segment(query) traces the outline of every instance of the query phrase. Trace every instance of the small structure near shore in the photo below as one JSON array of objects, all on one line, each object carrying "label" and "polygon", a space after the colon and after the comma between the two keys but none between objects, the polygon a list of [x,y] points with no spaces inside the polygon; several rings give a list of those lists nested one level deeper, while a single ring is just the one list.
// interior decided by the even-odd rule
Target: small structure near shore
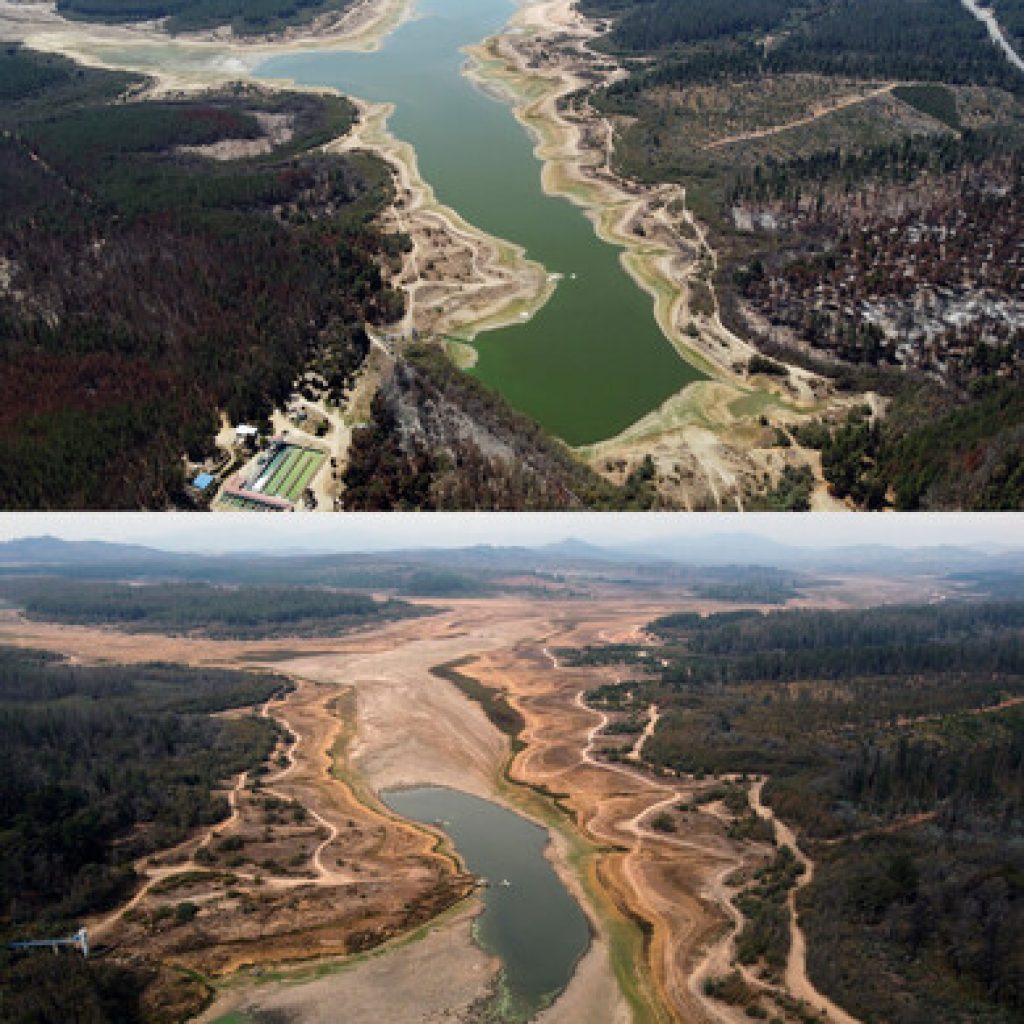
[{"label": "small structure near shore", "polygon": [[242,423],[235,426],[235,444],[242,447],[251,448],[255,448],[259,439],[259,431],[257,427],[247,424]]},{"label": "small structure near shore", "polygon": [[282,437],[276,437],[271,442],[266,451],[260,454],[251,469],[236,474],[227,481],[218,500],[218,505],[223,508],[275,511],[291,511],[303,499],[313,480],[326,461],[327,452],[311,445],[300,445],[287,441]]},{"label": "small structure near shore", "polygon": [[70,946],[76,947],[81,951],[84,958],[89,958],[89,945],[87,928],[83,927],[73,935],[66,937],[15,941],[7,943],[9,949],[51,948],[54,954],[58,953],[61,947]]},{"label": "small structure near shore", "polygon": [[191,481],[190,486],[198,492],[202,494],[208,492],[212,485],[216,484],[216,478],[213,474],[206,472],[200,472]]}]

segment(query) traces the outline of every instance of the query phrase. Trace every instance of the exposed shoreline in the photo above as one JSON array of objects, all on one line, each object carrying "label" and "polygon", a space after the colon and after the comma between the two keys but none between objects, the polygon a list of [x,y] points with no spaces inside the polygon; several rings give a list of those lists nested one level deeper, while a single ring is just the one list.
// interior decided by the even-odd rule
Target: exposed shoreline
[{"label": "exposed shoreline", "polygon": [[[392,282],[405,292],[408,310],[396,333],[456,334],[471,340],[480,331],[509,326],[534,313],[549,297],[555,285],[539,264],[526,258],[522,247],[490,235],[465,221],[456,211],[438,202],[430,185],[421,177],[414,148],[393,135],[386,124],[393,107],[348,97],[360,110],[360,120],[348,134],[322,147],[330,153],[363,148],[381,157],[396,170],[398,196],[386,219],[411,236],[413,245],[400,276]],[[141,74],[154,81],[146,96],[212,88],[243,79],[269,89],[341,95],[335,88],[303,86],[289,80],[256,78],[254,68],[271,56],[315,49],[363,51],[378,50],[384,38],[413,16],[414,0],[363,0],[344,15],[270,37],[240,38],[216,30],[173,37],[152,23],[132,26],[100,25],[61,18],[49,4],[22,4],[12,0],[0,0],[0,37],[10,37],[33,48],[61,54],[86,65]],[[462,366],[472,365],[476,352],[464,344],[453,353]],[[152,64],[143,59],[146,47],[177,51]]]},{"label": "exposed shoreline", "polygon": [[[163,659],[198,666],[271,668],[298,681],[296,690],[263,709],[284,725],[290,738],[277,772],[263,779],[268,793],[298,798],[326,828],[311,859],[323,895],[354,881],[347,841],[332,829],[354,815],[393,836],[376,851],[376,874],[397,897],[396,882],[423,877],[407,857],[456,858],[441,830],[406,822],[381,808],[377,793],[419,785],[450,787],[482,797],[537,823],[551,836],[544,853],[591,923],[591,942],[559,998],[536,1018],[542,1024],[632,1024],[635,1020],[742,1024],[742,1011],[706,995],[702,981],[732,970],[734,934],[743,921],[731,900],[742,883],[728,878],[736,868],[755,868],[773,849],[762,841],[733,838],[723,831],[730,818],[718,800],[685,809],[684,827],[666,832],[655,827],[654,818],[717,782],[602,757],[610,714],[586,703],[586,690],[621,678],[621,667],[562,665],[549,647],[643,641],[643,623],[671,609],[705,613],[726,607],[711,600],[671,597],[657,591],[635,595],[625,609],[618,594],[542,603],[517,596],[448,600],[434,617],[385,623],[370,631],[338,637],[228,640],[129,634],[105,628],[48,624],[7,613],[0,617],[0,639],[15,646],[59,651],[82,663],[101,659],[126,664]],[[387,999],[387,1018],[400,1024],[424,1024],[445,1009],[479,1007],[493,995],[494,961],[471,940],[470,921],[476,902],[466,898],[431,919],[392,934],[386,944],[342,960],[328,955],[323,936],[311,942],[305,918],[296,918],[293,941],[278,937],[283,958],[303,961],[255,978],[239,966],[278,963],[260,944],[274,938],[261,934],[231,951],[232,973],[218,981],[219,1000],[202,1019],[211,1022],[232,1006],[300,1011],[303,1022],[330,1024],[337,999],[355,999],[354,1024],[379,1020],[381,999]],[[482,685],[503,691],[526,723],[513,750],[478,704],[429,669],[471,657],[470,672]],[[841,1020],[847,1020],[809,980],[791,898],[794,947],[780,988]],[[858,606],[878,583],[869,579],[835,595],[817,591],[804,606]],[[750,809],[772,819],[759,798],[764,778],[746,779]],[[262,892],[316,880],[271,877]],[[793,832],[772,818],[779,843],[797,848]],[[244,778],[230,802],[236,820]],[[752,986],[767,990],[754,972],[742,972]],[[446,1003],[445,981],[450,970],[452,987]],[[222,821],[209,834],[233,827]]]},{"label": "exposed shoreline", "polygon": [[[294,651],[295,640],[233,641],[150,635],[144,637],[101,629],[36,623],[11,616],[0,623],[6,642],[57,650],[86,663],[101,656],[129,664],[159,656],[195,665],[266,666],[302,681],[299,690],[269,712],[285,721],[302,746],[293,745],[302,768],[284,771],[303,801],[318,792],[315,804],[328,819],[352,815],[354,805],[335,805],[335,786],[342,787],[372,815],[378,815],[376,792],[413,785],[447,786],[483,797],[540,825],[551,837],[544,853],[591,923],[591,941],[559,997],[537,1018],[547,1024],[572,1024],[582,1019],[609,1024],[629,1024],[631,1016],[609,965],[610,950],[601,908],[593,905],[593,886],[578,875],[575,847],[591,844],[531,789],[504,780],[509,746],[477,705],[441,679],[421,693],[426,668],[467,654],[486,655],[546,634],[550,628],[549,611],[515,600],[457,603],[433,620],[391,623],[370,634],[301,641],[308,654]],[[492,982],[495,959],[475,944],[470,927],[477,905],[469,899],[368,953],[342,959],[310,949],[268,974],[229,973],[217,985],[218,998],[200,1018],[210,1022],[236,1007],[310,1006],[317,992],[330,1000],[351,997],[368,1007],[381,997],[380,971],[387,970],[388,1020],[421,1022],[418,984],[426,977],[445,979],[452,971],[452,999],[484,999]],[[325,714],[336,693],[353,686],[358,694],[358,713],[345,752],[345,771],[337,778],[324,772],[341,720]],[[403,831],[426,852],[435,829],[409,822]],[[238,966],[271,960],[239,948]],[[445,970],[440,972],[422,949],[444,952]],[[430,992],[435,1010],[447,1004],[435,985]],[[270,656],[277,649],[295,656],[283,662]],[[312,1011],[303,1020],[320,1021]]]},{"label": "exposed shoreline", "polygon": [[[595,470],[615,481],[647,454],[654,455],[666,493],[685,507],[742,508],[741,493],[792,461],[809,463],[819,481],[814,507],[837,508],[820,481],[822,471],[809,452],[766,450],[754,416],[737,413],[733,406],[752,399],[771,409],[773,420],[791,424],[830,405],[844,405],[814,376],[793,368],[788,388],[764,378],[749,380],[740,371],[755,350],[725,328],[717,316],[692,316],[689,292],[699,267],[698,254],[709,253],[704,231],[685,206],[685,190],[678,186],[637,187],[619,180],[608,167],[611,137],[596,150],[594,136],[611,130],[602,118],[568,121],[557,108],[559,99],[589,81],[566,55],[565,40],[581,48],[597,31],[573,10],[573,0],[526,0],[499,35],[469,48],[468,78],[506,102],[534,140],[545,192],[581,205],[602,241],[621,249],[620,261],[635,283],[651,297],[656,322],[680,355],[711,378],[691,384],[615,436],[576,450]],[[401,273],[391,281],[405,293],[408,308],[401,324],[381,336],[423,334],[443,338],[452,358],[464,368],[476,363],[475,348],[450,336],[471,341],[479,332],[517,324],[537,311],[551,295],[556,282],[518,246],[475,228],[449,207],[440,204],[420,174],[413,148],[395,137],[386,126],[391,107],[357,101],[362,121],[347,135],[324,148],[336,152],[362,147],[384,158],[396,171],[399,196],[385,219],[413,239]],[[288,81],[254,80],[253,69],[268,56],[310,49],[371,50],[413,14],[414,0],[365,0],[345,14],[267,38],[237,38],[219,31],[172,37],[152,23],[125,27],[70,21],[57,16],[50,5],[0,0],[0,34],[92,65],[139,72],[156,80],[151,94],[196,90],[246,78],[269,88],[306,89]],[[530,44],[552,51],[553,62],[542,70],[528,67]],[[145,48],[160,47],[148,64]],[[609,471],[616,462],[628,468]]]},{"label": "exposed shoreline", "polygon": [[[462,694],[455,686],[438,679],[431,682],[443,696],[450,720],[448,728],[458,734],[460,750],[457,754],[445,743],[443,756],[429,756],[417,741],[384,733],[383,708],[398,708],[395,695],[387,694],[379,707],[370,696],[361,705],[360,720],[348,762],[360,781],[356,794],[367,786],[375,804],[384,792],[424,786],[450,788],[479,796],[543,828],[549,837],[544,854],[587,918],[591,940],[555,1001],[535,1018],[545,1024],[575,1024],[580,1018],[610,1024],[630,1024],[632,1018],[609,965],[609,943],[592,890],[572,866],[572,846],[592,845],[589,839],[563,822],[533,788],[507,778],[511,757],[506,738],[491,724],[478,704]],[[419,930],[424,936],[446,934],[446,961],[455,961],[461,985],[466,983],[466,966],[484,958],[491,964],[482,1001],[493,997],[495,958],[478,944],[473,923],[479,910],[472,902],[463,910],[453,908]],[[455,609],[460,628],[457,634],[438,627],[437,638],[457,637],[456,644],[478,656],[502,649],[512,639],[517,643],[548,624],[533,615],[509,617],[499,612],[501,625],[464,633],[465,612]],[[410,672],[417,681],[422,669],[451,660],[451,651],[430,652],[437,642],[426,641],[422,653],[395,651],[398,675],[385,668],[381,680]],[[294,668],[330,685],[339,673],[332,658],[321,656],[295,661]],[[395,938],[393,950],[403,962],[418,955],[409,948],[419,944],[419,933]],[[392,1021],[419,1020],[402,1001],[388,1009]],[[433,827],[410,823],[419,831],[448,838]],[[344,673],[358,675],[360,661],[355,661]],[[367,637],[368,648],[377,647],[379,638]],[[415,630],[398,629],[394,632],[412,636]],[[391,948],[379,951],[393,960]],[[432,743],[444,742],[444,737],[432,736]],[[398,984],[404,999],[406,983]],[[407,708],[406,694],[399,703]],[[509,608],[521,607],[513,600]]]},{"label": "exposed shoreline", "polygon": [[[401,323],[391,330],[407,335],[414,331],[445,335],[453,332],[470,339],[481,331],[519,323],[521,313],[531,314],[547,300],[554,286],[542,266],[526,258],[523,248],[493,237],[465,221],[456,211],[438,201],[431,186],[420,175],[415,149],[392,134],[386,123],[393,108],[390,104],[372,104],[350,97],[360,110],[360,120],[348,135],[328,144],[324,151],[341,153],[361,148],[379,155],[397,171],[397,200],[385,218],[412,238],[412,251],[406,255],[401,275],[392,281],[406,295],[406,313]],[[437,274],[420,270],[426,262],[442,265]]]},{"label": "exposed shoreline", "polygon": [[[250,72],[255,63],[275,54],[307,49],[333,49],[363,51],[378,50],[383,40],[412,15],[415,0],[360,0],[343,13],[322,15],[310,22],[267,35],[237,36],[228,27],[171,35],[156,21],[121,24],[63,18],[52,3],[0,0],[0,38],[13,38],[33,48],[61,53],[84,64],[132,70],[123,60],[104,62],[101,55],[103,48],[159,46],[187,54],[218,56],[226,53],[239,59],[239,63],[223,69],[223,78],[217,74],[216,65],[194,66],[184,77],[186,84],[190,81],[193,88],[203,87]],[[142,67],[140,71],[158,78],[167,69]]]},{"label": "exposed shoreline", "polygon": [[[348,134],[325,144],[323,151],[341,153],[362,148],[384,159],[396,172],[396,201],[383,216],[384,223],[411,236],[412,250],[404,256],[402,272],[391,281],[406,296],[406,314],[396,327],[374,333],[389,355],[388,335],[408,338],[412,333],[473,339],[479,332],[518,324],[536,312],[552,294],[556,281],[518,245],[490,235],[467,222],[454,210],[437,201],[432,187],[421,176],[414,147],[394,136],[386,124],[393,106],[346,97],[356,105],[361,117]],[[267,89],[341,95],[335,88],[304,86],[288,80],[255,78],[255,67],[271,56],[315,49],[375,51],[388,35],[413,16],[414,0],[364,0],[344,15],[271,37],[237,38],[218,30],[172,37],[153,23],[130,26],[102,25],[63,19],[47,4],[22,4],[12,0],[0,0],[0,36],[46,52],[55,52],[89,66],[144,74],[152,83],[140,96],[150,97],[214,88],[243,79]],[[474,365],[477,355],[471,345],[449,340],[446,344],[453,359],[464,368]],[[146,48],[172,50],[147,63]]]},{"label": "exposed shoreline", "polygon": [[[730,408],[737,402],[759,398],[777,422],[793,424],[828,406],[846,406],[851,400],[837,397],[824,380],[798,367],[791,367],[788,384],[745,376],[746,363],[757,350],[727,328],[716,311],[707,316],[691,310],[690,290],[700,277],[700,256],[717,261],[703,228],[687,207],[685,187],[674,185],[641,186],[621,180],[611,168],[612,126],[596,113],[568,119],[558,107],[561,99],[598,80],[611,83],[624,73],[620,67],[608,71],[609,59],[584,48],[600,32],[574,9],[574,0],[525,0],[500,35],[468,48],[467,76],[485,90],[503,99],[534,141],[544,192],[581,206],[601,240],[619,249],[621,264],[636,284],[651,297],[657,325],[682,358],[706,373],[709,379],[692,383],[615,436],[576,450],[594,469],[607,475],[606,465],[623,459],[630,465],[649,452],[660,466],[684,462],[716,506],[742,508],[743,483],[780,472],[787,456],[755,449],[756,418]],[[819,483],[814,506],[822,510],[843,508],[826,494],[818,463],[811,466]],[[687,507],[699,507],[700,495],[683,485],[675,496]]]},{"label": "exposed shoreline", "polygon": [[[682,804],[690,805],[697,794],[719,780],[707,780],[600,757],[599,746],[614,738],[605,732],[610,715],[586,704],[587,686],[622,679],[621,673],[606,667],[573,667],[560,664],[547,647],[520,648],[485,657],[473,670],[489,686],[503,690],[526,721],[523,750],[516,756],[510,778],[534,789],[560,792],[560,804],[572,809],[576,830],[599,849],[595,882],[602,902],[610,901],[618,912],[644,922],[642,961],[636,960],[636,977],[657,995],[645,1001],[652,1019],[722,1024],[737,1024],[750,1019],[739,1007],[708,995],[703,984],[708,977],[724,977],[736,968],[754,990],[788,994],[846,1024],[856,1022],[809,981],[793,895],[789,905],[793,946],[784,983],[769,985],[754,971],[736,963],[735,940],[746,921],[733,899],[743,886],[734,873],[752,871],[774,848],[759,840],[736,840],[722,832],[732,814],[713,801],[688,815],[687,828],[665,832],[653,825],[657,815]],[[642,628],[608,611],[562,625],[546,639],[576,646],[597,642],[625,642]],[[760,803],[760,789],[765,780],[722,776],[737,784],[747,783],[748,807],[772,822],[779,844],[792,846],[800,860],[810,867],[791,832]],[[638,955],[619,943],[618,965]],[[648,607],[630,614],[641,618],[658,609]],[[684,603],[692,610],[709,610],[697,601]],[[608,637],[608,624],[617,637]]]}]

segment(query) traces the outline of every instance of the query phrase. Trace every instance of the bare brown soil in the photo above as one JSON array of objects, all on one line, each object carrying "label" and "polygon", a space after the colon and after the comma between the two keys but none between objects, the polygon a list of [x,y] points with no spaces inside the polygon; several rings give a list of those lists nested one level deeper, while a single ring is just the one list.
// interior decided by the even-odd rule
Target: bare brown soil
[{"label": "bare brown soil", "polygon": [[[722,822],[705,810],[689,815],[676,832],[667,835],[651,827],[653,817],[690,799],[714,782],[660,777],[631,765],[603,762],[595,752],[605,745],[599,735],[608,718],[583,704],[581,693],[617,676],[613,669],[563,668],[547,648],[525,647],[479,659],[469,671],[486,684],[506,689],[526,720],[526,749],[517,756],[509,772],[512,778],[559,793],[583,832],[609,850],[598,860],[598,878],[609,899],[626,915],[645,922],[650,931],[645,963],[637,967],[649,971],[672,1019],[687,1022],[722,1020],[721,1004],[712,1004],[688,984],[707,947],[722,941],[732,918],[721,876],[762,861],[765,849],[727,839]],[[552,646],[569,646],[636,637],[636,625],[623,623],[621,613],[616,622],[588,616],[587,622],[548,639]],[[634,606],[630,617],[651,618],[656,609],[643,616]]]},{"label": "bare brown soil", "polygon": [[[472,892],[473,882],[450,857],[434,851],[434,836],[359,801],[348,786],[333,776],[331,753],[343,724],[333,707],[338,695],[302,681],[291,695],[262,709],[287,727],[292,737],[275,755],[282,767],[259,779],[241,775],[231,793],[229,819],[180,847],[149,859],[136,867],[147,879],[128,907],[92,925],[92,934],[119,949],[217,976],[231,973],[241,966],[326,955],[349,954],[371,948],[426,921]],[[198,909],[192,920],[180,920],[178,908],[189,903]]]},{"label": "bare brown soil", "polygon": [[[271,964],[310,960],[355,963],[362,953],[400,939],[471,895],[476,884],[436,833],[395,817],[380,804],[375,794],[386,787],[418,782],[444,784],[490,796],[504,757],[504,742],[477,707],[428,673],[432,664],[515,642],[538,623],[523,602],[497,600],[483,604],[453,602],[447,614],[346,637],[245,642],[157,636],[134,637],[111,630],[29,622],[10,612],[0,616],[0,643],[59,651],[80,663],[169,660],[196,665],[266,667],[296,680],[295,692],[260,709],[288,731],[266,774],[248,773],[228,783],[229,818],[180,845],[135,865],[143,881],[133,899],[112,914],[87,922],[94,937],[118,958],[186,967],[228,984],[210,1012],[212,1019],[247,993],[239,981]],[[484,998],[493,981],[495,964],[470,941],[467,918],[477,907],[472,902],[445,927],[444,970],[437,973],[451,983],[434,992],[446,1010]],[[332,977],[327,987],[375,1008],[376,1019],[421,1020],[422,956],[402,952],[397,960],[409,970],[405,989],[381,989],[369,960]]]},{"label": "bare brown soil", "polygon": [[[726,836],[732,817],[720,802],[697,805],[693,799],[716,781],[656,774],[642,765],[643,740],[658,717],[652,707],[639,735],[601,735],[610,718],[583,703],[583,692],[619,676],[613,668],[570,668],[560,665],[554,647],[644,639],[641,625],[670,607],[664,599],[616,595],[584,600],[500,598],[449,602],[440,614],[341,637],[250,642],[125,635],[112,630],[29,623],[12,613],[0,614],[0,642],[60,651],[82,662],[172,660],[190,664],[262,666],[295,679],[296,690],[259,710],[280,722],[286,732],[265,774],[250,772],[227,783],[229,818],[137,866],[145,881],[129,904],[89,927],[120,955],[195,969],[221,982],[210,1020],[232,1006],[311,1007],[296,979],[264,984],[238,972],[246,966],[326,959],[350,965],[315,981],[334,999],[344,999],[381,1013],[395,1020],[427,1020],[413,1000],[425,961],[401,939],[473,893],[473,881],[434,830],[399,820],[381,805],[376,794],[395,786],[439,783],[503,801],[501,779],[509,747],[477,705],[428,669],[473,654],[468,672],[488,686],[503,688],[526,720],[522,749],[508,767],[510,779],[559,794],[559,802],[596,851],[590,879],[575,876],[557,835],[550,856],[596,925],[595,942],[566,992],[545,1019],[626,1022],[631,1013],[615,981],[608,957],[623,956],[604,929],[608,913],[643,923],[642,955],[630,968],[654,996],[649,1019],[696,1022],[741,1020],[740,1010],[704,996],[702,980],[732,967],[732,936],[741,921],[730,899],[771,847]],[[442,934],[453,987],[444,1013],[457,1018],[489,990],[495,967],[470,941],[467,922],[472,901],[425,938]],[[785,976],[792,992],[823,1008],[806,979],[800,946]],[[377,964],[393,961],[401,981],[393,991],[380,989]],[[712,603],[674,599],[671,609],[709,610]],[[611,745],[637,758],[609,763],[601,752]],[[386,947],[385,961],[361,953]]]}]

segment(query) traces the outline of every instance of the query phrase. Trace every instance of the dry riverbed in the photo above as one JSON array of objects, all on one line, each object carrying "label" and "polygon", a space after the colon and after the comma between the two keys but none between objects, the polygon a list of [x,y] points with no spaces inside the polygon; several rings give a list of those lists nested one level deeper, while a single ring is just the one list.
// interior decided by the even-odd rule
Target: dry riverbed
[{"label": "dry riverbed", "polygon": [[[267,769],[225,781],[230,817],[136,866],[143,883],[126,907],[89,923],[96,937],[118,955],[198,970],[211,981],[218,996],[203,1020],[212,1021],[232,1009],[280,1010],[317,1022],[330,1006],[351,1006],[354,1021],[468,1020],[494,987],[496,964],[473,943],[469,925],[480,905],[456,855],[434,830],[402,820],[382,806],[376,795],[387,788],[418,784],[451,786],[498,802],[542,821],[553,833],[549,857],[590,918],[594,940],[567,989],[541,1019],[547,1022],[738,1021],[737,1010],[705,995],[701,980],[729,969],[738,914],[731,904],[736,877],[763,862],[771,847],[727,837],[730,815],[719,802],[701,804],[698,798],[714,781],[659,775],[645,768],[637,738],[604,732],[610,715],[586,706],[584,692],[619,676],[613,667],[571,669],[560,664],[554,648],[592,643],[645,641],[642,624],[669,609],[711,610],[708,602],[635,595],[530,602],[514,597],[447,602],[439,614],[339,637],[251,642],[130,635],[111,630],[30,622],[11,612],[0,614],[0,642],[59,651],[80,662],[171,660],[193,665],[264,667],[292,678],[295,690],[258,710],[281,725],[280,743]],[[429,669],[465,658],[464,672],[506,693],[525,718],[524,746],[508,764],[508,744],[479,707]],[[638,756],[610,763],[604,750],[616,744]],[[828,604],[855,602],[858,595],[831,593]],[[810,993],[801,963],[790,976]],[[655,824],[668,813],[676,827],[668,833]]]},{"label": "dry riverbed", "polygon": [[[195,969],[211,980],[220,995],[204,1019],[212,1020],[232,1008],[290,1006],[312,1021],[326,1004],[364,1007],[365,1015],[346,1019],[427,1020],[432,1012],[458,1015],[490,993],[497,965],[472,942],[469,924],[478,909],[473,884],[448,846],[430,830],[401,820],[381,806],[375,794],[388,787],[416,784],[448,785],[498,801],[505,742],[476,705],[428,673],[430,667],[451,659],[516,644],[548,625],[521,600],[460,603],[441,615],[346,638],[247,642],[127,635],[111,630],[30,623],[9,612],[0,618],[0,643],[57,650],[83,663],[101,660],[128,663],[164,658],[194,665],[266,667],[296,680],[296,690],[261,710],[286,730],[269,772],[230,781],[230,818],[137,865],[143,885],[127,906],[88,925],[115,955]],[[616,991],[599,944],[594,946],[566,993],[573,1006],[612,1006]],[[197,909],[183,921],[176,911],[183,902]],[[381,989],[380,971],[397,980]]]}]

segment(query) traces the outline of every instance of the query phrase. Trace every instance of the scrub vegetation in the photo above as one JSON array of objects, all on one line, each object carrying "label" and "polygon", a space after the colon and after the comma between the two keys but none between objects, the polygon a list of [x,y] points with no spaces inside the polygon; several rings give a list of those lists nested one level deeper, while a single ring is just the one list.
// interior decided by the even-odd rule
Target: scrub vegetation
[{"label": "scrub vegetation", "polygon": [[[1010,1022],[1024,1007],[1020,975],[1024,816],[1024,604],[1011,601],[833,612],[794,610],[669,615],[647,626],[661,643],[644,645],[630,664],[648,669],[587,695],[591,705],[628,714],[657,703],[658,726],[643,748],[643,759],[654,766],[696,774],[729,773],[769,776],[763,796],[778,816],[799,830],[801,845],[816,866],[813,880],[797,894],[800,922],[807,936],[809,974],[817,987],[860,1019],[910,1023],[925,1020]],[[781,970],[789,945],[783,902],[800,869],[788,850],[783,847],[737,900],[748,921],[737,941],[739,960]],[[579,660],[593,664],[600,649],[591,649]],[[886,985],[864,985],[864,977],[884,977]]]},{"label": "scrub vegetation", "polygon": [[[0,756],[0,937],[8,940],[69,934],[79,927],[83,915],[109,910],[129,896],[137,880],[132,864],[137,858],[182,841],[196,829],[227,817],[227,801],[216,792],[231,775],[256,767],[269,756],[279,736],[274,721],[253,715],[220,716],[220,712],[257,705],[290,687],[283,678],[269,675],[163,665],[85,667],[70,665],[47,653],[0,648],[0,733],[5,738]],[[133,1022],[149,1019],[175,1019],[203,1005],[204,986],[156,968],[135,969],[69,954],[56,958],[45,952],[0,951],[0,1021],[75,1020]],[[155,1018],[148,988],[158,984],[166,1003]]]},{"label": "scrub vegetation", "polygon": [[468,698],[477,702],[494,726],[509,737],[514,753],[524,745],[519,740],[519,735],[525,727],[525,721],[521,713],[510,704],[505,693],[484,685],[480,681],[460,670],[476,660],[470,656],[430,668],[431,674],[453,684]]},{"label": "scrub vegetation", "polygon": [[872,509],[891,504],[901,510],[955,508],[982,510],[1017,510],[1024,506],[1024,463],[1021,459],[1021,417],[1024,413],[1024,392],[1018,382],[989,379],[977,382],[964,396],[953,400],[925,384],[899,388],[887,417],[880,422],[855,411],[839,424],[811,423],[795,432],[803,444],[821,449],[824,474],[836,496],[850,496],[858,505]]}]

